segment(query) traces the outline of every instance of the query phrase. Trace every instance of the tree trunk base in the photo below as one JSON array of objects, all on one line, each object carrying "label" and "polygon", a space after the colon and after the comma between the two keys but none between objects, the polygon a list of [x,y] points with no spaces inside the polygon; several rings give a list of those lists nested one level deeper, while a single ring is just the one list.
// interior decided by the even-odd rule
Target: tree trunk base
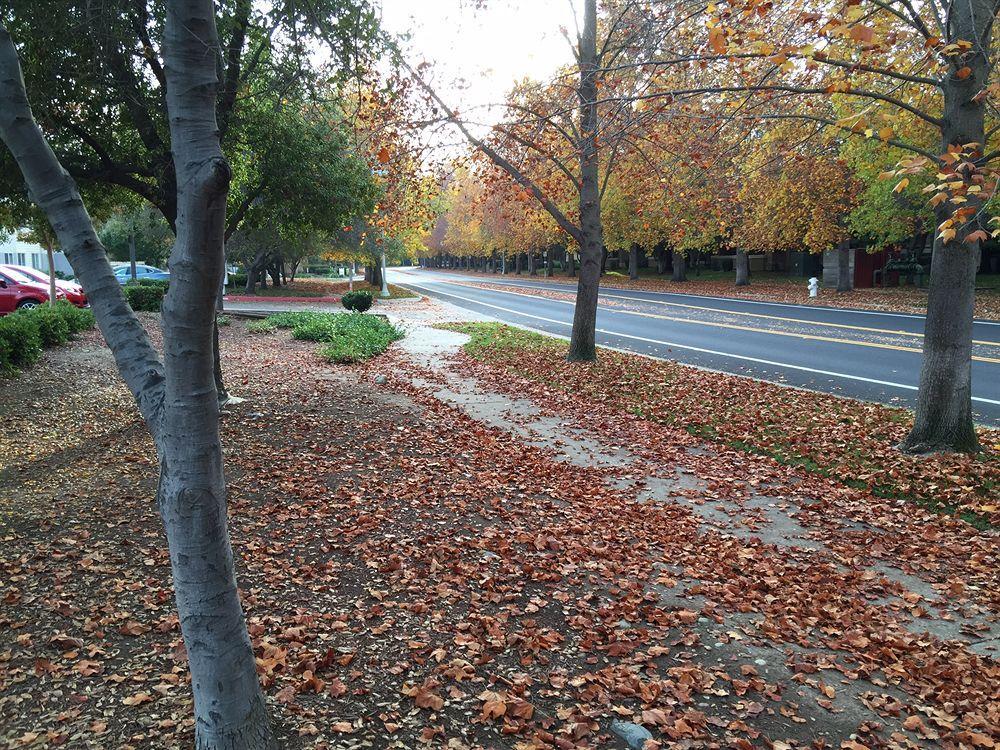
[{"label": "tree trunk base", "polygon": [[213,730],[200,722],[196,725],[195,750],[279,750],[279,746],[274,736],[262,698],[258,706],[254,707],[243,726],[222,731]]},{"label": "tree trunk base", "polygon": [[959,427],[941,430],[919,430],[915,427],[897,447],[901,452],[913,455],[927,455],[937,453],[952,453],[956,452],[973,454],[981,451],[981,446],[976,433],[969,420],[967,430],[964,425]]}]

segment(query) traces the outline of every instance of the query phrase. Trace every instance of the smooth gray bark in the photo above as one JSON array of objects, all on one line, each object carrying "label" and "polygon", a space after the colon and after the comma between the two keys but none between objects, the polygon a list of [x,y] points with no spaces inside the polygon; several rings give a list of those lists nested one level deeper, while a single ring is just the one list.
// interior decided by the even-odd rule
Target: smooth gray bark
[{"label": "smooth gray bark", "polygon": [[[961,233],[948,243],[936,237],[933,251],[923,349],[923,359],[913,428],[900,446],[905,452],[922,453],[941,451],[975,452],[980,448],[972,417],[971,394],[971,358],[976,274],[980,257],[979,243],[966,243]],[[951,20],[947,42],[974,40],[975,46],[962,61],[973,72],[963,80],[950,73],[943,77],[942,153],[951,145],[985,144],[984,101],[976,97],[987,84],[992,64],[984,51],[991,48],[993,6],[983,0],[970,0],[964,3],[950,3]],[[951,217],[952,207],[946,202],[935,208],[938,223]],[[969,205],[978,208],[981,199],[969,194]]]},{"label": "smooth gray bark", "polygon": [[216,119],[217,77],[215,53],[219,46],[212,0],[173,0],[167,4],[165,32],[165,67],[172,154],[177,177],[177,238],[170,259],[172,282],[163,303],[165,402],[163,429],[158,442],[161,456],[160,509],[166,529],[179,616],[192,676],[197,748],[269,748],[275,746],[257,676],[253,652],[237,590],[233,557],[229,538],[214,363],[215,296],[224,272],[224,243],[230,170],[221,150]]},{"label": "smooth gray bark", "polygon": [[750,284],[749,267],[749,260],[747,252],[743,249],[737,249],[734,262],[735,272],[736,276],[735,287],[746,286]]},{"label": "smooth gray bark", "polygon": [[639,246],[633,242],[629,250],[629,278],[633,281],[638,280],[639,276]]},{"label": "smooth gray bark", "polygon": [[598,94],[597,17],[596,0],[586,0],[584,6],[584,22],[580,36],[578,53],[580,77],[578,92],[580,107],[580,192],[579,201],[580,223],[579,240],[581,261],[568,360],[573,361],[596,361],[595,327],[602,260],[603,237],[600,201],[598,136]]},{"label": "smooth gray bark", "polygon": [[218,41],[212,0],[170,0],[165,29],[167,101],[178,187],[177,239],[170,259],[172,282],[163,305],[164,360],[161,364],[144,330],[124,299],[74,182],[58,163],[31,114],[14,46],[6,29],[0,26],[0,134],[19,165],[32,198],[44,210],[90,300],[101,331],[155,441],[160,461],[159,506],[166,532],[180,624],[188,655],[195,709],[195,742],[197,749],[267,749],[276,748],[256,673],[254,656],[238,596],[228,531],[214,367],[215,294],[222,277],[226,203],[230,171],[220,149],[215,114]]}]

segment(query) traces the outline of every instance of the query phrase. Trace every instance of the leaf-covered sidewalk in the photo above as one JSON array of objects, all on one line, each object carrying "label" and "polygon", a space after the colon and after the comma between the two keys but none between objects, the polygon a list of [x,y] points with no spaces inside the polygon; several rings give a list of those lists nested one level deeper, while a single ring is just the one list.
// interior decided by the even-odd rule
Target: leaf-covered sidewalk
[{"label": "leaf-covered sidewalk", "polygon": [[[250,337],[239,322],[221,330],[231,389],[248,400],[223,419],[234,543],[261,676],[285,747],[623,748],[627,737],[649,732],[649,747],[911,747],[992,748],[1000,741],[996,651],[997,539],[962,522],[884,501],[795,467],[718,446],[686,431],[631,417],[457,354],[459,335],[418,328],[391,353],[363,367],[334,368],[282,333]],[[37,453],[18,452],[0,471],[3,552],[0,558],[0,740],[12,747],[184,747],[191,742],[189,698],[163,540],[152,502],[156,458],[135,420],[119,426],[120,394],[88,378],[89,403],[51,390],[32,395],[50,367],[71,373],[76,358],[100,356],[79,346],[61,351],[16,383],[0,382],[0,405],[51,397],[65,422],[113,423],[100,437]]]}]

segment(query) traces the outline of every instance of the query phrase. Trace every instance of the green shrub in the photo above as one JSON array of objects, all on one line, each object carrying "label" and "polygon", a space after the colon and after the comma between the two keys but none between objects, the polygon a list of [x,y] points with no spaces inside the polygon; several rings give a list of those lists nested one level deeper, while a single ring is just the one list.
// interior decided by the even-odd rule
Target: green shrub
[{"label": "green shrub", "polygon": [[404,334],[380,317],[357,314],[337,315],[336,333],[327,343],[319,348],[318,353],[330,362],[339,363],[351,363],[364,361],[384,352],[391,343],[402,338]]},{"label": "green shrub", "polygon": [[247,273],[235,273],[229,274],[228,278],[229,282],[227,286],[230,288],[245,288],[247,281]]},{"label": "green shrub", "polygon": [[41,341],[43,347],[52,347],[66,343],[70,335],[70,326],[59,310],[49,305],[43,305],[33,309],[16,314],[33,316],[37,323]]},{"label": "green shrub", "polygon": [[147,280],[135,283],[129,282],[123,288],[126,299],[134,311],[141,311],[156,312],[160,311],[161,305],[167,289],[167,283]]},{"label": "green shrub", "polygon": [[45,305],[19,311],[0,318],[0,374],[8,375],[32,365],[40,358],[42,348],[55,346],[65,343],[72,335],[91,328],[95,325],[94,315],[90,310],[77,308],[66,301],[59,301],[55,306]]},{"label": "green shrub", "polygon": [[231,325],[231,320],[229,316],[222,314],[224,315],[217,315],[216,319],[216,323],[219,327],[223,327]]},{"label": "green shrub", "polygon": [[393,342],[403,337],[403,333],[379,316],[356,313],[327,313],[303,311],[275,314],[264,320],[248,324],[247,329],[258,333],[279,328],[291,328],[293,337],[302,340],[318,341],[325,344],[318,349],[318,353],[329,361],[337,363],[349,363],[363,361],[383,352]]},{"label": "green shrub", "polygon": [[35,363],[41,354],[42,340],[38,319],[29,310],[10,314],[0,318],[0,352],[3,352],[4,359],[0,363],[0,369],[7,373],[20,369],[24,369]]},{"label": "green shrub", "polygon": [[70,336],[93,328],[96,323],[93,312],[89,309],[83,308],[79,308],[66,301],[58,301],[54,307],[66,322],[69,328]]},{"label": "green shrub", "polygon": [[301,340],[318,341],[330,341],[337,333],[337,324],[335,315],[324,315],[324,316],[307,319],[302,321],[291,329],[293,338]]},{"label": "green shrub", "polygon": [[161,287],[165,293],[169,285],[168,280],[156,279],[137,279],[135,283],[140,286],[149,287]]},{"label": "green shrub", "polygon": [[278,326],[268,319],[250,321],[246,326],[247,333],[272,333],[278,329]]},{"label": "green shrub", "polygon": [[344,294],[342,298],[342,303],[345,308],[351,311],[362,313],[369,310],[373,303],[373,297],[372,293],[366,290],[356,290]]}]

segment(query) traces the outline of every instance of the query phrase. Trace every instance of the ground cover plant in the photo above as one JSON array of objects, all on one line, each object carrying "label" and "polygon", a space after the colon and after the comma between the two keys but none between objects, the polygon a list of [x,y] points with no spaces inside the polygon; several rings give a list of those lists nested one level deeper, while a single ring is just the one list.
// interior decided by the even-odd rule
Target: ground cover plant
[{"label": "ground cover plant", "polygon": [[341,364],[365,361],[384,352],[390,344],[402,338],[404,334],[381,316],[358,313],[325,313],[309,311],[278,313],[256,323],[251,330],[260,333],[280,328],[291,329],[292,338],[322,343],[316,352],[327,361]]},{"label": "ground cover plant", "polygon": [[660,423],[679,426],[695,434],[750,453],[758,453],[832,477],[853,486],[870,488],[873,493],[889,500],[906,499],[961,516],[978,525],[1000,525],[1000,431],[981,428],[980,437],[984,450],[980,455],[948,454],[909,457],[892,449],[905,435],[913,417],[906,410],[806,391],[612,351],[603,351],[601,361],[584,369],[567,365],[560,340],[500,324],[469,323],[445,326],[472,336],[464,351],[472,361],[488,364],[492,370],[483,377],[508,379],[507,387],[528,383]]}]

